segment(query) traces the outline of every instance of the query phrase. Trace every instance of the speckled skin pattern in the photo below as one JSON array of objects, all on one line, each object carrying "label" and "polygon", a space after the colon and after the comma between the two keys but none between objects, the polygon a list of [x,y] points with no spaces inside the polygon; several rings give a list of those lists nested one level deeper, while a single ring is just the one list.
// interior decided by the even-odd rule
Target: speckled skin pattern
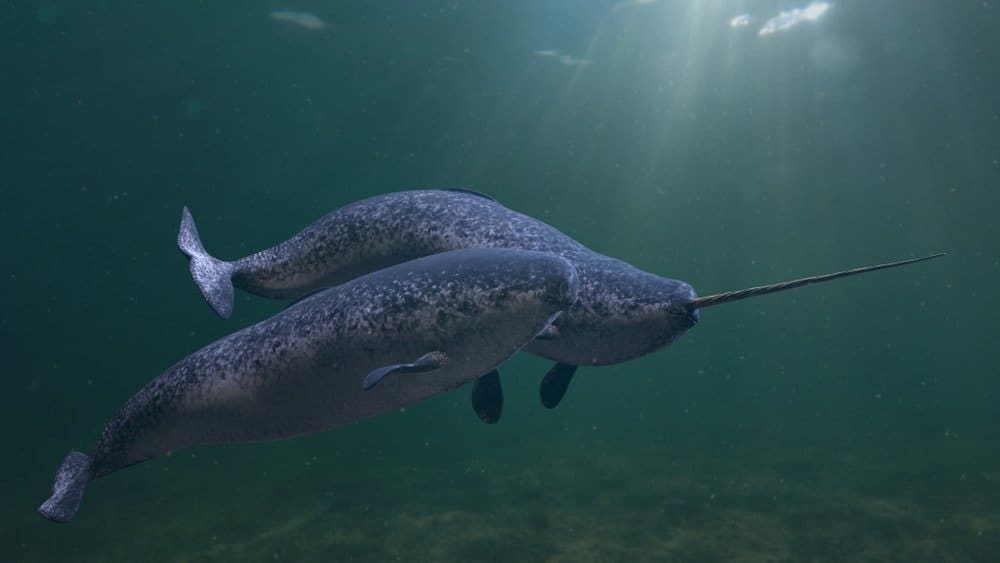
[{"label": "speckled skin pattern", "polygon": [[580,305],[558,318],[559,338],[531,342],[525,350],[562,363],[578,365],[606,365],[630,360],[668,345],[698,321],[698,311],[676,315],[678,307],[696,297],[692,287],[686,282],[665,278],[638,269],[625,262],[594,252],[547,224],[507,208],[485,196],[464,191],[444,190],[421,190],[387,194],[366,199],[331,212],[281,244],[231,263],[234,269],[234,286],[259,295],[278,298],[295,298],[337,284],[385,266],[444,251],[474,247],[516,248],[554,253],[569,260],[576,268],[581,279]]},{"label": "speckled skin pattern", "polygon": [[[506,249],[467,249],[426,257],[360,277],[307,298],[271,318],[212,343],[172,366],[130,398],[106,427],[93,454],[92,474],[95,478],[175,449],[206,443],[274,440],[333,428],[408,405],[456,387],[490,371],[513,354],[577,299],[580,279],[570,262],[552,254]],[[390,374],[371,391],[362,391],[361,382],[370,371],[383,366],[411,362],[431,351],[443,352],[448,360],[443,368],[419,374]]]}]

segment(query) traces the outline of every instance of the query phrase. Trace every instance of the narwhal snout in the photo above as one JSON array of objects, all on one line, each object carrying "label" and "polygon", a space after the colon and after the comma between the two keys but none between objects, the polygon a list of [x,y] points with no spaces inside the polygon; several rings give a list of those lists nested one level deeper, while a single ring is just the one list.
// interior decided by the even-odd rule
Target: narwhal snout
[{"label": "narwhal snout", "polygon": [[692,286],[684,282],[680,288],[679,305],[670,308],[672,316],[676,318],[682,330],[686,330],[695,326],[700,321],[700,310],[693,304],[697,296]]},{"label": "narwhal snout", "polygon": [[673,306],[666,309],[671,320],[671,325],[675,331],[682,332],[694,327],[700,321],[700,312],[696,309],[690,309],[686,305]]},{"label": "narwhal snout", "polygon": [[689,322],[691,327],[692,327],[698,323],[700,319],[700,310],[696,309],[687,312],[686,316]]}]

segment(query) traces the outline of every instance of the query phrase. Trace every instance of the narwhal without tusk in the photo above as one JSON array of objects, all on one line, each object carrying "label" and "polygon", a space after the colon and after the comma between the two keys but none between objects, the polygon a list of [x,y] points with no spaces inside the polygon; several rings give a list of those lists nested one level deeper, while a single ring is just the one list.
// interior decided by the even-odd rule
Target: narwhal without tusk
[{"label": "narwhal without tusk", "polygon": [[699,309],[730,301],[928,259],[920,258],[700,298],[688,283],[645,272],[625,262],[594,251],[543,222],[509,209],[487,196],[461,189],[404,191],[372,197],[332,211],[278,245],[231,262],[217,260],[204,250],[190,212],[185,207],[177,243],[190,260],[191,273],[202,295],[222,317],[232,314],[234,287],[270,298],[297,298],[379,268],[418,257],[459,248],[483,247],[516,248],[548,252],[567,258],[580,274],[580,304],[562,315],[537,338],[525,346],[525,350],[557,362],[541,381],[541,402],[550,409],[560,402],[578,365],[597,366],[614,364],[637,358],[671,344],[697,322]]},{"label": "narwhal without tusk", "polygon": [[492,248],[454,250],[374,272],[307,298],[268,319],[209,344],[163,372],[128,400],[106,427],[92,455],[71,451],[58,470],[50,498],[39,507],[41,515],[61,523],[74,518],[88,481],[177,449],[201,444],[274,440],[333,428],[412,404],[474,380],[475,411],[484,419],[498,418],[501,406],[496,368],[576,302],[580,278],[568,260],[549,253]]}]

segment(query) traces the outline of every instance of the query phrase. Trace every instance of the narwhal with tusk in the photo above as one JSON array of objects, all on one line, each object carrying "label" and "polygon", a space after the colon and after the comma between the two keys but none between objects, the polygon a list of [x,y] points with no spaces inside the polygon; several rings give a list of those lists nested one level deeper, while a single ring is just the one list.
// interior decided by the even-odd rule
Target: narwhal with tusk
[{"label": "narwhal with tusk", "polygon": [[171,451],[200,444],[275,440],[329,429],[400,408],[475,380],[473,395],[482,401],[480,416],[499,415],[499,398],[495,396],[496,367],[542,331],[556,316],[576,303],[580,278],[569,261],[554,254],[512,249],[461,249],[429,256],[368,274],[305,299],[266,320],[211,343],[163,372],[129,399],[107,425],[93,453],[70,452],[58,470],[51,497],[38,508],[43,516],[61,523],[74,518],[88,481]]},{"label": "narwhal with tusk", "polygon": [[600,366],[631,360],[670,344],[697,322],[702,308],[862,273],[905,265],[936,257],[940,254],[697,298],[689,283],[645,272],[625,262],[593,251],[548,224],[507,208],[486,195],[460,189],[406,191],[371,197],[332,211],[279,245],[231,262],[221,261],[205,253],[190,213],[185,207],[178,240],[181,250],[190,257],[190,268],[197,286],[210,305],[224,318],[232,313],[234,286],[263,297],[296,298],[384,266],[456,248],[479,247],[519,248],[553,253],[564,257],[576,266],[581,282],[579,305],[566,313],[524,349],[557,362],[543,378],[540,391],[543,404],[550,409],[559,403],[579,365]]}]

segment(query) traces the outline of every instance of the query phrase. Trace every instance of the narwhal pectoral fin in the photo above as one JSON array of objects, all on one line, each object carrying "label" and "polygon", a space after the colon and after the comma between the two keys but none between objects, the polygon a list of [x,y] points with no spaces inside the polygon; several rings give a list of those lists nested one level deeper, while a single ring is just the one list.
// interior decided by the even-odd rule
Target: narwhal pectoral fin
[{"label": "narwhal pectoral fin", "polygon": [[495,369],[490,372],[478,378],[474,382],[471,398],[473,408],[479,418],[488,424],[493,424],[499,421],[503,407],[503,395],[499,372]]},{"label": "narwhal pectoral fin", "polygon": [[544,376],[540,385],[540,395],[543,405],[547,408],[551,409],[556,407],[564,396],[573,377],[578,366],[569,364],[557,363]]},{"label": "narwhal pectoral fin", "polygon": [[447,362],[447,357],[443,352],[435,351],[426,354],[411,363],[390,365],[378,368],[369,373],[364,379],[362,385],[363,390],[368,391],[374,387],[386,376],[392,373],[420,373],[434,370],[445,366]]},{"label": "narwhal pectoral fin", "polygon": [[57,471],[52,490],[52,494],[38,509],[39,513],[50,520],[60,523],[66,523],[73,519],[77,512],[84,492],[91,475],[91,457],[77,451],[71,451],[66,457]]},{"label": "narwhal pectoral fin", "polygon": [[551,324],[547,324],[535,337],[536,340],[544,340],[548,341],[555,340],[560,337],[560,331],[555,325]]}]

